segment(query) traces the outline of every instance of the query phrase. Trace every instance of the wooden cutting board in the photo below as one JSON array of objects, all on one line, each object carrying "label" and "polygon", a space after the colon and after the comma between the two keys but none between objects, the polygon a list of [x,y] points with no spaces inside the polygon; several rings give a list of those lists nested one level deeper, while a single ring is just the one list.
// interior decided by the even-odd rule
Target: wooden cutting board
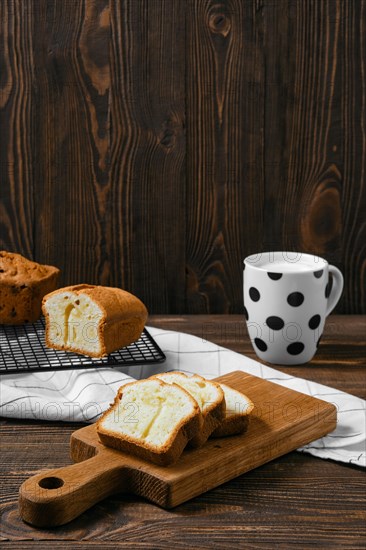
[{"label": "wooden cutting board", "polygon": [[237,371],[216,379],[246,394],[253,402],[255,406],[247,432],[237,436],[211,439],[200,449],[186,450],[175,465],[164,467],[153,464],[104,446],[99,442],[95,425],[91,425],[74,432],[71,437],[71,457],[76,464],[44,472],[26,480],[20,488],[19,511],[24,521],[39,527],[50,527],[67,523],[101,500],[115,493],[124,492],[139,495],[165,508],[174,507],[206,491],[335,430],[336,424],[336,409],[333,405],[242,372]]}]

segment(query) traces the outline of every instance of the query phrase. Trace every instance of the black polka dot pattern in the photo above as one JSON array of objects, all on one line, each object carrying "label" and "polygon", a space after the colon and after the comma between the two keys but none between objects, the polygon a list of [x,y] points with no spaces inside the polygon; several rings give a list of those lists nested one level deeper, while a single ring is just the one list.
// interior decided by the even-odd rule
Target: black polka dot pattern
[{"label": "black polka dot pattern", "polygon": [[284,326],[284,322],[280,317],[276,316],[271,316],[266,319],[266,323],[269,328],[273,330],[281,330]]},{"label": "black polka dot pattern", "polygon": [[294,292],[290,294],[289,294],[287,298],[287,303],[293,307],[299,307],[304,301],[304,295],[300,292]]},{"label": "black polka dot pattern", "polygon": [[282,273],[274,272],[268,272],[268,277],[273,280],[277,280],[281,279],[283,275]]},{"label": "black polka dot pattern", "polygon": [[310,318],[310,319],[308,324],[310,329],[314,330],[318,328],[320,324],[321,320],[321,316],[318,314],[315,315]]},{"label": "black polka dot pattern", "polygon": [[305,347],[303,343],[301,342],[294,342],[287,347],[287,352],[291,355],[299,355],[303,351]]},{"label": "black polka dot pattern", "polygon": [[[293,285],[290,280],[288,287],[284,286],[288,279],[286,273],[267,272],[268,278],[276,281],[284,279],[278,286],[276,282],[272,285],[263,273],[264,281],[260,278],[252,280],[253,286],[248,285],[244,297],[245,304],[244,313],[246,321],[255,319],[257,306],[252,302],[259,302],[259,313],[262,325],[271,331],[268,338],[257,333],[259,337],[252,338],[253,346],[259,356],[269,360],[273,350],[273,362],[282,362],[290,364],[297,364],[309,359],[315,350],[319,346],[321,329],[325,320],[324,315],[321,310],[325,303],[312,306],[311,285],[315,286],[321,294],[327,298],[331,295],[333,280],[326,269],[320,269],[308,274],[311,280],[303,281],[299,278],[299,284]],[[292,308],[299,308],[305,315],[304,321],[299,321],[302,327],[291,337],[285,332],[292,324],[299,328],[297,324],[289,322],[293,316]],[[272,303],[270,294],[267,298],[266,287],[276,296]],[[291,307],[286,309],[286,302]],[[264,319],[261,317],[265,311]],[[309,333],[309,329],[315,332]]]},{"label": "black polka dot pattern", "polygon": [[265,352],[267,349],[267,345],[264,341],[259,338],[255,338],[254,341],[254,342],[256,346],[260,351]]},{"label": "black polka dot pattern", "polygon": [[260,297],[260,293],[259,292],[255,287],[251,287],[249,290],[249,295],[251,299],[255,302],[259,301]]}]

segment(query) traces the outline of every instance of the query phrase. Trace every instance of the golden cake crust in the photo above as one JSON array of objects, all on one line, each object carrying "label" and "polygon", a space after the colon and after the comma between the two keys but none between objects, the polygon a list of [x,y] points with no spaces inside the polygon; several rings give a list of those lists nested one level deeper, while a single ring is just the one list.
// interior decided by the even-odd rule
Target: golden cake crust
[{"label": "golden cake crust", "polygon": [[[61,288],[45,296],[43,300],[42,309],[45,316],[46,322],[45,342],[48,347],[87,355],[98,358],[109,354],[138,340],[144,328],[148,315],[146,307],[137,297],[130,293],[119,288],[82,284],[78,284]],[[55,344],[50,338],[50,327],[52,320],[47,310],[47,301],[51,298],[65,292],[71,292],[76,296],[84,294],[90,297],[99,307],[103,313],[103,317],[97,328],[97,334],[101,347],[101,353],[86,352],[85,349],[67,346],[66,344],[60,345]]]},{"label": "golden cake crust", "polygon": [[4,251],[0,251],[0,324],[7,324],[16,325],[34,322],[40,318],[42,300],[44,295],[56,289],[60,270],[53,266],[45,265],[29,260],[21,255],[16,253]]}]

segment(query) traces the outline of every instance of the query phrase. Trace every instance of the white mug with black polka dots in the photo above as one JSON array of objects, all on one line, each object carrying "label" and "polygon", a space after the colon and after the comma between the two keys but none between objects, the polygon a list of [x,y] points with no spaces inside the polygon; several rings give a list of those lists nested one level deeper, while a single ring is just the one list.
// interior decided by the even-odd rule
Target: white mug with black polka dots
[{"label": "white mug with black polka dots", "polygon": [[302,364],[311,360],[315,354],[322,334],[326,318],[336,305],[343,291],[343,277],[340,271],[321,257],[305,253],[281,251],[277,252],[266,252],[250,255],[244,261],[244,311],[249,335],[258,358],[270,363],[288,365]]}]

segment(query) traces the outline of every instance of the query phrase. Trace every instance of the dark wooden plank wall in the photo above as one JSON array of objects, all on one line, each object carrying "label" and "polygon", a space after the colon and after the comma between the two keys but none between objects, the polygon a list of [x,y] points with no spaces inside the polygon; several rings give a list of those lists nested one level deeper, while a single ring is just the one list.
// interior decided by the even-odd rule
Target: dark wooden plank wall
[{"label": "dark wooden plank wall", "polygon": [[354,313],[365,312],[365,225],[366,101],[365,36],[366,4],[365,0],[141,0],[1,0],[0,5],[0,248],[19,252],[38,261],[59,265],[63,274],[62,283],[86,282],[121,286],[142,297],[152,313],[226,313],[242,311],[242,260],[247,254],[266,249],[289,249],[321,254],[344,271],[347,286],[337,312]]}]

